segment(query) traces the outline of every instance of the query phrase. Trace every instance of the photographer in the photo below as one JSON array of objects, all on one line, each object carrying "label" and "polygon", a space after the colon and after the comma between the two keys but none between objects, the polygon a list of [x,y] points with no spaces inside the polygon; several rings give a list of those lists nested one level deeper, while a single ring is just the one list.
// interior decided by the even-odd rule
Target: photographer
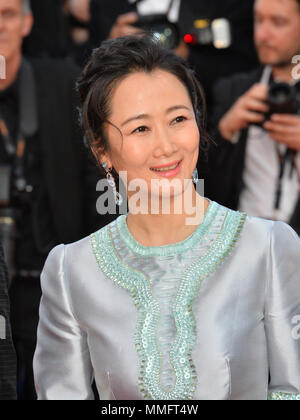
[{"label": "photographer", "polygon": [[[176,54],[187,59],[198,75],[205,92],[209,112],[211,107],[211,90],[213,84],[218,78],[257,67],[257,61],[253,40],[253,27],[252,10],[254,0],[212,0],[208,1],[204,0],[163,0],[114,0],[91,0],[91,37],[93,45],[97,47],[104,39],[136,34],[141,30],[135,26],[139,18],[159,13],[167,14],[169,20],[178,26],[181,41],[174,50]],[[211,32],[213,22],[217,22],[218,19],[227,22],[228,28],[222,30],[217,37],[221,41],[228,37],[228,45],[222,47],[214,45],[214,41]],[[191,38],[191,34],[199,34],[190,42],[183,42],[185,34]],[[195,26],[197,22],[208,27],[198,30]]]},{"label": "photographer", "polygon": [[23,37],[30,33],[33,21],[29,0],[0,0],[0,36],[2,40],[0,44],[0,54],[6,58],[6,79],[0,79],[0,193],[0,231],[5,247],[5,254],[10,266],[10,277],[12,281],[10,289],[12,332],[18,359],[18,399],[35,399],[36,395],[33,382],[32,361],[36,343],[36,332],[41,291],[40,286],[40,274],[49,251],[58,243],[69,243],[91,232],[101,225],[95,206],[97,196],[96,187],[98,173],[90,168],[83,144],[83,134],[78,125],[77,98],[75,91],[75,82],[79,73],[78,69],[70,60],[30,59],[24,57],[21,50]]},{"label": "photographer", "polygon": [[0,400],[16,400],[16,362],[15,353],[12,342],[11,331],[9,319],[9,310],[8,287],[7,270],[4,261],[3,250],[0,244]]},{"label": "photographer", "polygon": [[262,67],[252,72],[237,75],[220,81],[215,88],[215,107],[213,120],[218,132],[221,143],[211,158],[211,171],[214,175],[206,184],[207,190],[213,197],[229,207],[243,211],[251,215],[288,222],[300,233],[299,185],[300,171],[300,104],[295,93],[299,88],[292,76],[293,72],[292,57],[300,53],[300,0],[256,0],[254,9],[255,25],[255,44]]},{"label": "photographer", "polygon": [[[91,0],[91,37],[94,45],[97,46],[102,41],[107,38],[113,39],[123,36],[127,36],[137,34],[141,32],[140,28],[135,26],[140,17],[152,15],[166,15],[171,23],[177,23],[180,17],[179,14],[180,12],[181,0],[175,0],[151,1],[147,0],[118,0],[113,3],[104,1],[95,0]],[[189,47],[180,39],[174,50],[176,54],[181,56],[186,59],[189,57]]]}]

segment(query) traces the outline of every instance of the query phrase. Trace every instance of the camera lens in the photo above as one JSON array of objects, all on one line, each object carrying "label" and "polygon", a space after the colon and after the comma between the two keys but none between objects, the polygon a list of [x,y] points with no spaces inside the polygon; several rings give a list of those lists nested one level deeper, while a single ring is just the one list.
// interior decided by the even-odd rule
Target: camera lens
[{"label": "camera lens", "polygon": [[138,22],[134,25],[141,28],[144,32],[148,33],[152,36],[154,40],[162,44],[165,48],[169,49],[173,49],[177,47],[179,43],[180,39],[180,33],[178,27],[167,19],[165,15],[147,15],[145,16],[141,16]]},{"label": "camera lens", "polygon": [[270,114],[277,113],[283,113],[292,114],[296,113],[296,104],[295,91],[293,87],[286,83],[276,83],[272,84],[269,90],[268,97],[268,103],[270,107]]},{"label": "camera lens", "polygon": [[283,104],[290,100],[292,97],[292,93],[291,89],[289,85],[284,83],[279,83],[272,86],[271,87],[269,93],[269,100],[270,100],[274,103],[279,104]]}]

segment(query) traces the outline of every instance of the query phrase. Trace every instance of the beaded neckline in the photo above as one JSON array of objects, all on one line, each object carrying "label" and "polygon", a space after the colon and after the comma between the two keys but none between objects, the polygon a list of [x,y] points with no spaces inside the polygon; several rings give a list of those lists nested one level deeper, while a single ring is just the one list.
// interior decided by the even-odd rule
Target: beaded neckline
[{"label": "beaded neckline", "polygon": [[141,244],[133,237],[128,228],[126,218],[127,220],[127,215],[122,215],[116,220],[117,228],[122,239],[131,250],[136,254],[143,256],[168,256],[183,253],[190,249],[206,234],[218,211],[219,206],[216,202],[209,200],[209,205],[204,216],[202,223],[198,225],[198,226],[192,234],[182,241],[167,245],[159,246],[145,246]]},{"label": "beaded neckline", "polygon": [[[192,261],[183,272],[181,280],[173,306],[173,315],[177,331],[169,356],[176,377],[176,381],[172,389],[167,390],[162,387],[160,382],[161,368],[161,352],[157,340],[157,332],[161,314],[159,304],[153,293],[150,279],[147,274],[131,266],[120,258],[113,237],[113,231],[119,232],[115,222],[90,236],[95,257],[103,273],[117,285],[128,290],[138,311],[138,319],[134,339],[140,362],[140,371],[138,381],[140,391],[145,399],[164,400],[184,400],[193,399],[197,384],[197,372],[193,360],[192,353],[195,347],[197,332],[196,320],[192,308],[199,295],[202,283],[209,276],[223,263],[233,250],[239,238],[246,219],[246,214],[233,211],[212,202],[202,223],[195,232],[202,231],[202,242],[207,239],[204,253]],[[187,240],[190,247],[191,245],[192,234]],[[166,247],[170,251],[174,245]],[[182,242],[175,245],[182,246]],[[211,232],[213,237],[209,238]],[[206,225],[209,229],[205,230]],[[208,220],[212,217],[212,221]]]}]

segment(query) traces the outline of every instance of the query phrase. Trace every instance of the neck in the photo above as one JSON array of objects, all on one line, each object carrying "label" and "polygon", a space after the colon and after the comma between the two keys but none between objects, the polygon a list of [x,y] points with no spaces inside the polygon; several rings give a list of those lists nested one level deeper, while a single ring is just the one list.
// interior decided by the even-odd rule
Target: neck
[{"label": "neck", "polygon": [[21,64],[22,55],[18,54],[13,57],[13,58],[6,61],[6,78],[4,79],[0,79],[0,90],[4,90],[6,89],[13,84],[17,77],[18,72],[20,68]]},{"label": "neck", "polygon": [[274,66],[272,69],[272,73],[274,78],[277,78],[282,81],[288,83],[290,83],[294,81],[292,74],[292,73],[294,66],[295,65],[289,64],[285,65],[287,66]]},{"label": "neck", "polygon": [[[196,191],[192,183],[187,189],[184,194],[174,199],[170,204],[170,214],[163,214],[161,204],[159,214],[154,214],[150,211],[145,214],[132,214],[130,211],[127,220],[127,224],[130,231],[136,240],[145,246],[161,246],[180,242],[192,234],[203,220],[209,202],[199,195]],[[174,211],[178,206],[178,200],[187,202],[182,203],[182,211],[178,212]]]}]

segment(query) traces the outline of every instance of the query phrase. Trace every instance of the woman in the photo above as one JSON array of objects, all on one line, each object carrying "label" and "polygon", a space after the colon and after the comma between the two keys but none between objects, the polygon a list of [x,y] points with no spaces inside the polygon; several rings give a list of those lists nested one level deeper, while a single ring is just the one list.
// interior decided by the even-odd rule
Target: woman
[{"label": "woman", "polygon": [[[116,189],[115,174],[120,174],[127,188],[129,212],[91,236],[73,244],[55,248],[48,257],[42,276],[43,294],[34,367],[39,399],[92,399],[91,382],[95,379],[101,399],[266,399],[268,391],[281,391],[280,397],[297,398],[300,391],[300,290],[299,271],[300,241],[294,231],[284,223],[257,219],[232,211],[202,197],[196,192],[197,178],[195,171],[199,147],[205,142],[204,121],[204,105],[199,84],[185,62],[147,38],[128,37],[105,42],[93,54],[78,83],[81,98],[83,123],[94,154],[106,172],[117,204],[121,204],[122,200]],[[162,180],[170,183],[169,191],[162,189]],[[134,185],[139,185],[137,201]],[[167,201],[171,211],[163,211]]]}]

